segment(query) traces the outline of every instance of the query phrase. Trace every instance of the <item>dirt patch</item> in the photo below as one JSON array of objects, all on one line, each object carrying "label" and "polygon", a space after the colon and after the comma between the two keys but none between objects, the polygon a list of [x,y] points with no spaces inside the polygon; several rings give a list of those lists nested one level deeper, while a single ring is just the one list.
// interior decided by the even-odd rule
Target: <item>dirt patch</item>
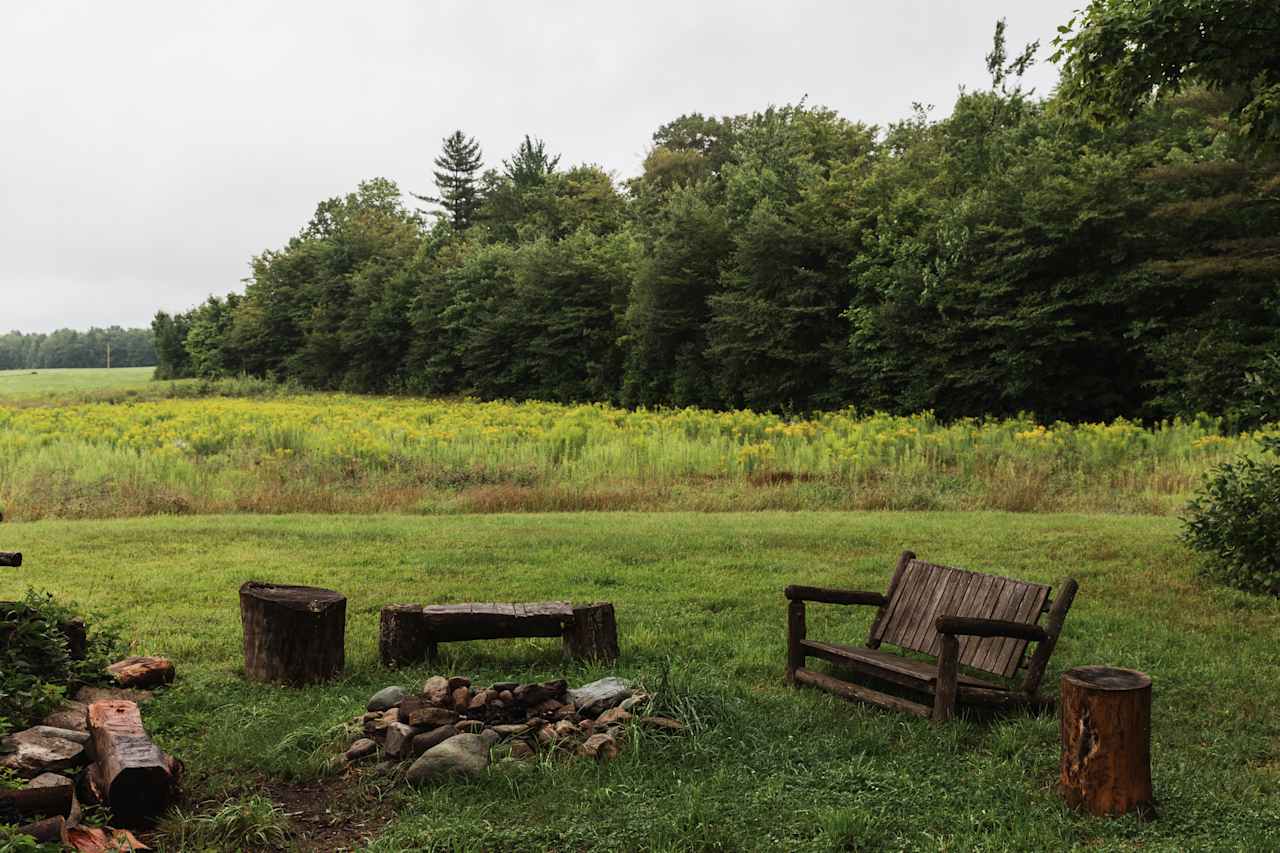
[{"label": "dirt patch", "polygon": [[279,805],[289,817],[295,834],[292,849],[300,851],[345,851],[364,847],[384,829],[396,815],[391,796],[382,793],[377,786],[343,776],[320,781],[301,783],[265,783],[259,791]]}]

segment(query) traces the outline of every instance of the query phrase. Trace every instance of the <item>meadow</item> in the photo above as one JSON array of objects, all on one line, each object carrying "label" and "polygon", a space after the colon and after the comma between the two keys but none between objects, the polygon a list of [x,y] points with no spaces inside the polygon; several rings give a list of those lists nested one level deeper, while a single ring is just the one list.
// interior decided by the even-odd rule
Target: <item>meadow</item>
[{"label": "meadow", "polygon": [[[910,417],[838,412],[803,418],[767,414],[310,394],[249,380],[119,385],[71,377],[71,391],[37,385],[0,397],[0,548],[25,552],[25,566],[0,574],[0,600],[46,590],[117,628],[136,652],[168,655],[180,678],[143,709],[151,733],[187,764],[186,801],[147,842],[160,851],[268,849],[243,838],[254,828],[288,832],[287,850],[814,850],[1275,849],[1280,843],[1279,601],[1206,586],[1177,538],[1176,512],[1207,468],[1250,446],[1249,436],[1225,436],[1212,418],[1161,424],[1040,424],[1029,418],[942,423],[927,413]],[[782,685],[786,583],[881,590],[902,548],[941,562],[1051,583],[1070,573],[1082,586],[1044,684],[1052,692],[1063,669],[1097,662],[1146,670],[1155,680],[1153,748],[1159,821],[1099,820],[1071,813],[1055,795],[1059,734],[1054,716],[961,721],[942,727]],[[540,762],[497,770],[478,783],[411,790],[378,773],[346,771],[332,760],[368,694],[393,682],[412,688],[432,673],[424,666],[391,672],[376,660],[377,610],[387,602],[558,599],[615,601],[624,655],[612,671],[658,692],[694,724],[690,738],[635,734],[634,746],[608,766]],[[244,682],[236,588],[248,579],[327,586],[348,595],[347,670],[337,682],[299,690]],[[554,640],[447,644],[440,670],[486,679],[597,678],[603,671],[564,661]],[[866,632],[869,610],[813,606],[808,619],[813,634],[855,643]]]},{"label": "meadow", "polygon": [[1253,445],[1250,436],[1224,436],[1217,421],[1209,417],[1144,426],[1124,420],[1092,424],[1042,424],[1029,417],[941,422],[928,413],[902,417],[848,410],[797,418],[756,412],[685,409],[629,410],[598,404],[511,403],[299,393],[248,380],[215,383],[153,383],[151,387],[0,398],[0,511],[13,520],[250,512],[397,512],[418,514],[578,510],[981,510],[1175,514],[1206,470]]},{"label": "meadow", "polygon": [[[237,516],[41,522],[0,526],[0,541],[27,554],[22,570],[0,574],[0,599],[20,594],[28,583],[107,615],[133,639],[136,652],[168,654],[177,662],[179,681],[143,709],[156,739],[188,764],[188,816],[151,844],[172,851],[180,828],[265,795],[284,805],[299,849],[327,849],[310,817],[321,816],[345,826],[351,845],[372,851],[445,850],[1261,850],[1280,847],[1280,720],[1273,711],[1280,691],[1280,602],[1199,585],[1169,518],[991,513],[627,513],[451,516]],[[1059,735],[1053,715],[939,725],[783,686],[785,583],[882,589],[904,546],[933,559],[1050,583],[1070,572],[1082,585],[1045,682],[1052,690],[1062,669],[1090,662],[1142,668],[1154,678],[1153,774],[1161,818],[1151,823],[1079,817],[1055,796]],[[644,739],[609,766],[523,764],[470,783],[411,791],[373,773],[345,773],[330,763],[345,724],[373,691],[393,682],[414,687],[431,673],[425,666],[390,672],[376,662],[376,625],[379,606],[393,601],[526,600],[559,597],[615,601],[623,654],[616,673],[671,692],[698,726],[692,738]],[[347,672],[333,684],[298,690],[255,685],[243,681],[236,587],[249,578],[328,586],[348,595]],[[486,679],[568,677],[576,683],[601,674],[564,661],[553,639],[448,644],[440,670]],[[811,607],[811,631],[854,643],[866,633],[869,608]]]},{"label": "meadow", "polygon": [[56,368],[32,370],[0,370],[0,398],[19,396],[38,396],[49,397],[96,391],[115,391],[147,388],[152,381],[154,367],[129,367],[125,368]]}]

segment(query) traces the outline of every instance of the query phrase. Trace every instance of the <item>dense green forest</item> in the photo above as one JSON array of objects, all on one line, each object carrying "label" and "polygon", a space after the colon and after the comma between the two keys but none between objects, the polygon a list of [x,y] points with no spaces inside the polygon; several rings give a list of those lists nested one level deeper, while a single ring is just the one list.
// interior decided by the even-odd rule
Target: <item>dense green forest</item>
[{"label": "dense green forest", "polygon": [[[898,123],[876,128],[804,101],[738,116],[683,115],[656,130],[640,176],[620,182],[596,164],[563,166],[542,140],[526,138],[515,153],[486,170],[479,144],[460,132],[448,138],[436,162],[433,215],[408,208],[398,185],[380,177],[318,205],[314,217],[284,246],[255,257],[247,289],[153,321],[162,376],[249,373],[351,391],[422,393],[798,411],[849,406],[903,413],[929,409],[944,417],[1033,411],[1046,419],[1158,418],[1209,411],[1245,423],[1251,383],[1280,349],[1280,113],[1279,12],[1256,0],[1223,4],[1096,0],[1056,41],[1064,84],[1044,98],[1019,84],[1035,48],[1010,57],[998,25],[986,88],[961,91],[945,119],[918,104]],[[1175,77],[1168,60],[1143,69],[1144,46],[1183,27],[1183,46],[1230,31],[1232,50],[1186,60]]]},{"label": "dense green forest", "polygon": [[108,345],[110,349],[110,367],[141,367],[157,365],[157,360],[152,330],[142,328],[125,329],[117,326],[106,328],[91,328],[85,332],[68,329],[60,329],[50,333],[23,333],[15,331],[0,335],[0,370],[64,368],[95,368],[107,366]]}]

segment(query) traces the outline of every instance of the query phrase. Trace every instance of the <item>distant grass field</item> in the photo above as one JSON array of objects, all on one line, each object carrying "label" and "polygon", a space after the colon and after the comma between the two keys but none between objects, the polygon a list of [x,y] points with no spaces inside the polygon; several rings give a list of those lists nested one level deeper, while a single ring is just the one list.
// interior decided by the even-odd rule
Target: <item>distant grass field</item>
[{"label": "distant grass field", "polygon": [[0,370],[0,398],[12,396],[61,395],[98,391],[112,391],[145,388],[151,381],[155,368],[149,367],[101,369],[100,368],[17,370]]},{"label": "distant grass field", "polygon": [[[228,796],[320,790],[302,808],[379,832],[368,850],[1260,850],[1280,849],[1280,665],[1280,601],[1200,587],[1169,518],[987,513],[762,513],[743,514],[590,513],[434,517],[376,516],[236,516],[0,524],[0,548],[25,551],[21,570],[0,570],[0,598],[16,597],[30,584],[114,618],[139,652],[172,655],[180,679],[143,711],[156,738],[187,763],[190,811],[211,811]],[[1053,716],[943,726],[784,687],[784,584],[791,582],[882,590],[904,546],[936,561],[1051,583],[1070,572],[1082,585],[1044,684],[1054,693],[1062,669],[1095,662],[1139,668],[1154,679],[1153,764],[1160,819],[1150,824],[1076,816],[1055,796],[1059,733]],[[385,603],[539,599],[614,600],[624,653],[615,671],[655,687],[665,677],[706,723],[693,739],[642,740],[613,765],[536,765],[500,770],[478,783],[412,791],[326,767],[342,726],[374,690],[391,683],[418,686],[429,670],[385,671],[376,659],[377,610]],[[347,671],[332,685],[294,690],[244,683],[236,587],[248,579],[323,585],[348,595]],[[441,670],[484,679],[568,676],[576,683],[601,674],[563,662],[555,640],[447,644]],[[864,638],[871,610],[814,605],[809,618],[811,635],[852,643]]]},{"label": "distant grass field", "polygon": [[485,402],[300,393],[254,380],[209,383],[189,381],[60,396],[0,398],[0,512],[13,519],[239,512],[406,512],[423,514],[507,511],[849,509],[1068,511],[1169,514],[1181,509],[1207,469],[1255,445],[1248,436],[1225,436],[1211,417],[1144,426],[1123,420],[1102,424],[1040,424],[1030,417],[940,422],[927,412],[908,417],[846,411],[791,417],[747,411],[666,410],[630,411],[605,405]]}]

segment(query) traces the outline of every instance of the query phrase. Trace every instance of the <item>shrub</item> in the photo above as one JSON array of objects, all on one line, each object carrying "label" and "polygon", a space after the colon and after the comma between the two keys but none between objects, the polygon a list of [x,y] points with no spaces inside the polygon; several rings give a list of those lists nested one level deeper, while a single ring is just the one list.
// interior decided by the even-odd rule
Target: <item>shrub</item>
[{"label": "shrub", "polygon": [[[1205,556],[1204,571],[1211,578],[1242,590],[1280,596],[1280,461],[1266,457],[1259,459],[1243,457],[1215,468],[1187,508],[1189,514],[1184,518],[1183,541]],[[1280,455],[1280,434],[1262,438],[1264,450]]]},{"label": "shrub", "polygon": [[115,631],[100,627],[88,637],[83,652],[72,653],[67,627],[76,618],[72,609],[57,603],[50,594],[29,591],[23,601],[0,603],[0,729],[27,725],[49,712],[71,687],[106,681],[105,666],[123,653],[123,645]]}]

